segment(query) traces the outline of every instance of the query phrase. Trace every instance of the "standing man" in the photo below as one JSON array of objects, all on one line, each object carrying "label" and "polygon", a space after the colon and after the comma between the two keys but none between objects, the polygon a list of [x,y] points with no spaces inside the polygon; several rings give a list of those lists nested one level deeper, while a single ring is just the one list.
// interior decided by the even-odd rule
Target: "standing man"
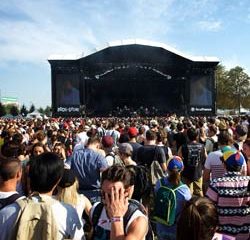
[{"label": "standing man", "polygon": [[21,197],[16,191],[17,187],[17,183],[21,181],[22,171],[21,162],[19,159],[15,158],[9,158],[1,156],[0,159],[0,210],[4,208],[6,206],[11,204]]},{"label": "standing man", "polygon": [[189,128],[187,131],[187,135],[189,142],[188,144],[185,144],[181,146],[178,152],[178,155],[183,158],[184,168],[183,172],[182,173],[182,181],[186,184],[187,184],[190,189],[191,193],[198,196],[203,196],[202,189],[202,170],[207,156],[205,148],[203,144],[198,143],[198,133],[197,129],[193,128]]},{"label": "standing man", "polygon": [[100,152],[100,139],[97,137],[90,137],[87,144],[86,148],[80,148],[74,151],[71,164],[71,167],[75,173],[79,181],[79,191],[87,197],[88,197],[91,202],[92,203],[100,201],[101,197],[100,192],[100,178],[101,172],[108,168],[108,163],[105,157],[105,152],[103,156]]}]

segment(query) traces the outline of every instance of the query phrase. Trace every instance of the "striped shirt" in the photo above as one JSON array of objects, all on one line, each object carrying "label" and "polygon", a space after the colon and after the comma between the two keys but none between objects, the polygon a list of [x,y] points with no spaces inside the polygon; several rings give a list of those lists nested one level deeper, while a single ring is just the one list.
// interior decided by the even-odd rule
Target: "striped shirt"
[{"label": "striped shirt", "polygon": [[248,183],[250,179],[250,176],[243,176],[238,172],[227,172],[223,177],[214,179],[211,183],[206,194],[208,198],[209,198],[217,204],[217,208],[219,220],[218,232],[230,235],[236,237],[237,240],[244,240],[249,239],[250,235],[250,194],[247,190]]}]

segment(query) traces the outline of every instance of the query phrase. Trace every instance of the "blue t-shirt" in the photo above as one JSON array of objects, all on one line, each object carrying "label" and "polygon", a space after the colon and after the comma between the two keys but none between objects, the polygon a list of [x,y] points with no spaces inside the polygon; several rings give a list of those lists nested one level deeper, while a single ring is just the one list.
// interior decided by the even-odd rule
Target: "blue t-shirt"
[{"label": "blue t-shirt", "polygon": [[[190,200],[192,196],[191,195],[190,190],[186,184],[183,184],[180,188],[175,191],[177,203],[176,214],[176,218],[178,218],[183,208],[186,201]],[[171,226],[164,225],[159,223],[156,223],[156,230],[158,238],[159,239],[176,239],[176,231],[177,225],[175,224]],[[173,186],[169,181],[167,177],[163,177],[164,185],[170,188],[173,188]],[[156,193],[160,187],[160,180],[159,180],[156,182],[155,191]]]},{"label": "blue t-shirt", "polygon": [[104,156],[93,150],[88,148],[80,148],[73,153],[71,164],[71,168],[75,173],[78,178],[79,184],[79,191],[90,190],[100,189],[100,175],[101,169],[102,169],[108,168],[108,164],[107,161]]}]

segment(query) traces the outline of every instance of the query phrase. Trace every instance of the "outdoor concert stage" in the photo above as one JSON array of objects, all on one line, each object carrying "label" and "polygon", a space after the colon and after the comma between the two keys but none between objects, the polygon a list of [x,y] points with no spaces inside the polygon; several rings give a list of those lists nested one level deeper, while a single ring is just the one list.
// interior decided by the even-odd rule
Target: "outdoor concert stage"
[{"label": "outdoor concert stage", "polygon": [[194,57],[183,54],[164,44],[139,40],[128,40],[122,41],[112,42],[90,54],[83,56],[51,56],[48,61],[51,65],[52,87],[52,107],[54,116],[77,116],[81,115],[106,116],[116,109],[127,107],[132,109],[147,108],[154,108],[158,109],[158,114],[163,115],[169,112],[175,112],[185,114],[213,114],[215,111],[216,99],[215,68],[219,61],[216,57]]}]

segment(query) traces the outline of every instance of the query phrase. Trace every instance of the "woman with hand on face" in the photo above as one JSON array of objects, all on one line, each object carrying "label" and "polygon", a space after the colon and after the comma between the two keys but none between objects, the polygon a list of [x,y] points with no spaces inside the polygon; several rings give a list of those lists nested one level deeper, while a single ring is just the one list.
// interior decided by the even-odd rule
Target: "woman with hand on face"
[{"label": "woman with hand on face", "polygon": [[148,230],[148,220],[146,215],[141,210],[135,202],[129,200],[133,192],[133,176],[131,171],[122,166],[114,165],[103,172],[101,181],[102,197],[102,203],[98,203],[94,204],[90,214],[90,218],[93,225],[93,239],[109,239],[113,240],[122,239],[133,239],[144,240]]}]

